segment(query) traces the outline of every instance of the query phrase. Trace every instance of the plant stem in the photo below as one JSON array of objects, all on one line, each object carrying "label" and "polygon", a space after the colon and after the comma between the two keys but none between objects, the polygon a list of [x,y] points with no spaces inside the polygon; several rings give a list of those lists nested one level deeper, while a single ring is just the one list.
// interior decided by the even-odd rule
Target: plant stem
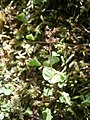
[{"label": "plant stem", "polygon": [[52,75],[52,46],[51,41],[49,45],[49,51],[50,61],[51,73],[51,77]]}]

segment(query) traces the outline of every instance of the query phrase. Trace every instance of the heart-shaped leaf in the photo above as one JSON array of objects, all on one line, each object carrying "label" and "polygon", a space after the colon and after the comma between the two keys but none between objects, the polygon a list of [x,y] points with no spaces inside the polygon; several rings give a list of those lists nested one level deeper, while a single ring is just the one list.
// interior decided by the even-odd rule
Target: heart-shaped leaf
[{"label": "heart-shaped leaf", "polygon": [[24,13],[20,13],[22,14],[17,15],[17,18],[19,21],[26,22],[26,17]]},{"label": "heart-shaped leaf", "polygon": [[31,40],[35,40],[34,36],[31,34],[27,35],[26,34],[26,39]]},{"label": "heart-shaped leaf", "polygon": [[43,78],[47,81],[48,81],[53,77],[51,76],[55,76],[54,75],[56,71],[56,70],[50,67],[44,67],[43,70]]},{"label": "heart-shaped leaf", "polygon": [[35,67],[41,66],[41,64],[35,56],[30,62],[29,60],[29,66],[37,66]]},{"label": "heart-shaped leaf", "polygon": [[44,79],[47,81],[51,84],[57,83],[58,82],[62,82],[65,77],[64,78],[65,74],[64,73],[57,71],[53,68],[49,67],[44,67],[43,69],[43,73],[42,74]]},{"label": "heart-shaped leaf", "polygon": [[60,54],[56,54],[58,53],[54,51],[52,51],[52,56],[60,56]]},{"label": "heart-shaped leaf", "polygon": [[46,120],[52,120],[51,110],[48,108],[47,108],[42,112],[43,116],[43,119]]},{"label": "heart-shaped leaf", "polygon": [[[54,56],[52,56],[51,62],[52,60],[52,65],[54,65],[54,64],[59,62],[59,58]],[[43,65],[46,66],[50,66],[50,57],[49,59],[43,62]]]},{"label": "heart-shaped leaf", "polygon": [[61,96],[59,98],[60,102],[63,103],[70,105],[71,105],[70,97],[69,94],[63,91],[62,93],[61,91]]}]

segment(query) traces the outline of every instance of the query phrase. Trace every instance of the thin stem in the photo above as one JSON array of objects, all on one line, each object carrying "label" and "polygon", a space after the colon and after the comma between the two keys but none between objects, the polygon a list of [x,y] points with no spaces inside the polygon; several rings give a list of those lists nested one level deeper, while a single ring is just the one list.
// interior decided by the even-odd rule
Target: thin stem
[{"label": "thin stem", "polygon": [[51,78],[52,76],[52,45],[50,41],[49,47],[49,51],[50,61],[51,73]]}]

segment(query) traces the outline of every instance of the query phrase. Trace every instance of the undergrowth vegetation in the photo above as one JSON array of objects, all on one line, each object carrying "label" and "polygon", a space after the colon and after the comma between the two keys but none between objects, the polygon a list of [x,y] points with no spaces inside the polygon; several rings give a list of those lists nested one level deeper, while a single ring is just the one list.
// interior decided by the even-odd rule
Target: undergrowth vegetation
[{"label": "undergrowth vegetation", "polygon": [[90,120],[90,13],[90,0],[11,0],[1,0],[0,3],[0,120]]}]

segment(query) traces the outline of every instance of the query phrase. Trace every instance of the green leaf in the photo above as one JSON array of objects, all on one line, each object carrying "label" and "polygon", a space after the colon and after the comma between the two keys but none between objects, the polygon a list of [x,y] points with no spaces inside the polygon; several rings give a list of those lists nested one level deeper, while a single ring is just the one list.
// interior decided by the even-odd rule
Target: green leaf
[{"label": "green leaf", "polygon": [[10,95],[12,92],[12,90],[10,89],[5,89],[4,94],[6,95]]},{"label": "green leaf", "polygon": [[28,107],[24,113],[25,114],[27,114],[32,115],[33,113],[29,107]]},{"label": "green leaf", "polygon": [[31,34],[27,35],[26,34],[26,39],[31,40],[35,40],[34,36]]},{"label": "green leaf", "polygon": [[61,96],[59,98],[60,102],[63,103],[70,105],[71,105],[71,103],[70,99],[69,94],[63,91],[62,93],[61,91]]},{"label": "green leaf", "polygon": [[0,94],[4,93],[3,92],[2,87],[0,90]]},{"label": "green leaf", "polygon": [[30,62],[29,60],[29,66],[35,66],[36,67],[41,66],[41,64],[35,56]]},{"label": "green leaf", "polygon": [[53,84],[59,82],[60,80],[60,72],[56,72],[58,73],[55,73],[49,81],[49,83]]},{"label": "green leaf", "polygon": [[84,104],[86,106],[90,106],[90,100],[85,100],[81,103]]},{"label": "green leaf", "polygon": [[49,67],[44,67],[43,70],[42,74],[43,78],[51,84],[53,84],[61,81],[62,82],[65,77],[64,78],[65,74],[64,73],[57,71],[53,68]]},{"label": "green leaf", "polygon": [[54,64],[59,62],[59,58],[54,56],[52,56],[52,65],[54,65]]},{"label": "green leaf", "polygon": [[48,108],[47,108],[42,112],[43,116],[43,119],[46,120],[52,120],[51,110]]},{"label": "green leaf", "polygon": [[86,94],[88,95],[83,96],[83,99],[82,104],[84,104],[86,106],[90,106],[90,93]]},{"label": "green leaf", "polygon": [[17,15],[17,19],[22,22],[26,22],[26,20],[27,22],[26,17],[24,13],[20,13],[22,14]]},{"label": "green leaf", "polygon": [[50,67],[44,67],[43,70],[43,74],[42,72],[43,78],[47,81],[48,81],[53,77],[51,76],[55,76],[54,75],[56,71],[56,70]]},{"label": "green leaf", "polygon": [[5,111],[10,112],[10,108],[11,102],[12,101],[8,100],[7,103],[4,101],[1,106],[1,110],[4,112],[7,112]]},{"label": "green leaf", "polygon": [[0,93],[4,93],[6,95],[10,95],[12,93],[12,89],[8,88],[10,89],[3,87],[2,87],[0,91]]},{"label": "green leaf", "polygon": [[54,51],[52,51],[52,56],[60,56],[60,54],[56,54],[58,53]]},{"label": "green leaf", "polygon": [[[52,65],[54,65],[54,64],[59,62],[60,59],[58,57],[52,56],[51,62],[52,60]],[[44,61],[43,64],[45,66],[50,66],[50,57],[48,57],[48,60]]]},{"label": "green leaf", "polygon": [[47,60],[43,62],[43,65],[49,67],[50,65],[50,60]]},{"label": "green leaf", "polygon": [[59,88],[62,88],[67,85],[66,83],[66,79],[64,82],[59,82],[58,85]]},{"label": "green leaf", "polygon": [[53,95],[53,87],[52,89],[48,88],[46,88],[48,89],[44,88],[44,93],[43,94],[44,96],[48,96]]},{"label": "green leaf", "polygon": [[4,113],[0,113],[0,120],[3,120],[4,118]]}]

